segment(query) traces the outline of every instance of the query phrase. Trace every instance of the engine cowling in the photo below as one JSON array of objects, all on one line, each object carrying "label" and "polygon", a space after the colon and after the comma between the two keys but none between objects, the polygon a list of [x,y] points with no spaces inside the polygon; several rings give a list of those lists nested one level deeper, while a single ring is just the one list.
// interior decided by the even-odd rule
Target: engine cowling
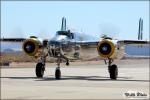
[{"label": "engine cowling", "polygon": [[30,38],[25,40],[23,43],[22,48],[25,53],[30,56],[35,56],[41,48],[42,46],[42,42],[35,37],[30,37]]},{"label": "engine cowling", "polygon": [[98,43],[97,49],[98,53],[100,56],[100,57],[105,58],[110,58],[114,57],[115,51],[115,45],[112,41],[107,39],[104,39]]}]

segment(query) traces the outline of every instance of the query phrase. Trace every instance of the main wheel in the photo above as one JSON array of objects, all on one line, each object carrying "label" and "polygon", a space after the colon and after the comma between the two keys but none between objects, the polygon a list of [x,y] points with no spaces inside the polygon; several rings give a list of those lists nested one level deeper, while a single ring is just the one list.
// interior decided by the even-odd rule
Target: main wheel
[{"label": "main wheel", "polygon": [[35,73],[36,71],[36,75],[38,78],[43,77],[44,73],[44,65],[41,63],[37,63]]},{"label": "main wheel", "polygon": [[61,77],[61,72],[59,68],[56,68],[55,73],[55,79],[60,79]]},{"label": "main wheel", "polygon": [[110,76],[111,79],[116,80],[118,76],[118,70],[117,65],[114,64],[114,65],[109,66],[109,70]]}]

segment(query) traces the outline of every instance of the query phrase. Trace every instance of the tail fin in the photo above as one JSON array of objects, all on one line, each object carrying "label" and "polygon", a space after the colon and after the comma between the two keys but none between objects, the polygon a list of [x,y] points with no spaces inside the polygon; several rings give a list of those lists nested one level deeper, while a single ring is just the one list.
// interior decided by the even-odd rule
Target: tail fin
[{"label": "tail fin", "polygon": [[142,40],[143,36],[143,19],[141,17],[139,20],[139,25],[138,36],[138,40]]},{"label": "tail fin", "polygon": [[66,31],[66,18],[64,16],[62,19],[61,31]]}]

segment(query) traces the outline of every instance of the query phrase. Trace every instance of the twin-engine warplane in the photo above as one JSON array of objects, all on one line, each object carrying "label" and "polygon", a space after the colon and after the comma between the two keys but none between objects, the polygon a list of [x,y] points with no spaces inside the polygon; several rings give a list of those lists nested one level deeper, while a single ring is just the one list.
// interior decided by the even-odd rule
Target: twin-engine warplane
[{"label": "twin-engine warplane", "polygon": [[61,30],[56,32],[56,34],[52,39],[48,40],[41,40],[34,36],[32,36],[29,38],[24,40],[23,43],[22,48],[25,53],[30,56],[37,58],[38,62],[36,66],[35,72],[37,77],[41,78],[44,74],[45,68],[46,59],[49,57],[47,56],[51,57],[56,58],[57,66],[55,72],[55,77],[56,79],[60,79],[61,77],[60,62],[61,64],[62,60],[65,61],[67,66],[69,65],[69,61],[72,59],[76,60],[81,58],[80,50],[85,49],[84,51],[91,49],[92,49],[94,53],[96,51],[99,56],[103,58],[105,62],[108,66],[108,71],[110,75],[110,79],[117,79],[118,75],[118,68],[116,64],[113,64],[114,58],[114,57],[118,57],[122,55],[119,54],[124,54],[124,46],[127,44],[145,44],[149,43],[148,41],[136,40],[118,40],[110,38],[111,37],[104,36],[99,39],[99,41],[91,41],[83,40],[85,39],[78,34],[80,33],[72,32],[71,31],[66,29],[66,18],[63,17],[62,19],[62,23]]}]

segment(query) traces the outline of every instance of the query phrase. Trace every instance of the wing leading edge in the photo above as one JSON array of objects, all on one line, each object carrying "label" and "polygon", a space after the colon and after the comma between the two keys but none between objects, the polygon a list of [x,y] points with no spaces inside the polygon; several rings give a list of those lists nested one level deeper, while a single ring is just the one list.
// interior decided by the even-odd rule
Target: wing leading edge
[{"label": "wing leading edge", "polygon": [[3,38],[1,39],[0,40],[2,42],[22,42],[27,39],[23,38]]},{"label": "wing leading edge", "polygon": [[150,41],[137,40],[119,40],[118,43],[125,44],[150,44]]}]

